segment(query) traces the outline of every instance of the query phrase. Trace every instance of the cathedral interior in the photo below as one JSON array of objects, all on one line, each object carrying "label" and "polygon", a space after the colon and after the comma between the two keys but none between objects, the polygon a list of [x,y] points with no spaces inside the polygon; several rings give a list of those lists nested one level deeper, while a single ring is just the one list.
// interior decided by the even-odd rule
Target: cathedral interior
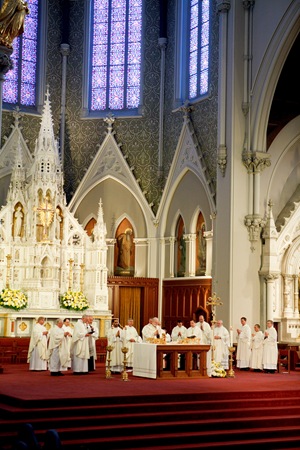
[{"label": "cathedral interior", "polygon": [[267,320],[274,320],[281,342],[300,341],[299,288],[300,247],[300,90],[297,71],[300,47],[300,1],[184,0],[27,0],[14,0],[9,4],[4,0],[0,20],[0,63],[2,94],[0,168],[0,288],[21,289],[28,294],[28,309],[14,312],[0,307],[0,336],[29,336],[31,320],[42,313],[51,321],[67,313],[59,306],[59,296],[69,290],[84,291],[103,336],[113,317],[119,317],[121,324],[133,315],[138,331],[152,316],[158,316],[165,327],[170,330],[180,317],[186,323],[203,313],[207,321],[212,319],[211,299],[222,299],[216,315],[229,327],[237,328],[241,316],[246,316],[251,326],[259,322],[264,329]]}]

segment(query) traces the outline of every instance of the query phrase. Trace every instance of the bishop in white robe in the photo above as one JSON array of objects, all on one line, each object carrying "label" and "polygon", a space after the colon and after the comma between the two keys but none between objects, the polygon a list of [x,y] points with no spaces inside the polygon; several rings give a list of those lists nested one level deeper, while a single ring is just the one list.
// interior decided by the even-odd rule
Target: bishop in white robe
[{"label": "bishop in white robe", "polygon": [[83,314],[82,319],[78,320],[74,328],[71,345],[71,350],[72,368],[74,374],[88,374],[88,361],[90,357],[89,346],[89,340],[88,342],[89,334],[87,328],[88,316]]},{"label": "bishop in white robe", "polygon": [[49,369],[52,376],[56,376],[63,375],[61,372],[61,368],[67,368],[70,360],[69,352],[66,339],[64,339],[69,333],[63,329],[63,323],[62,319],[57,319],[56,324],[51,331],[50,334],[48,350],[49,354]]},{"label": "bishop in white robe", "polygon": [[93,372],[96,368],[96,361],[97,357],[96,346],[96,341],[99,337],[99,331],[95,323],[93,323],[94,319],[93,316],[88,315],[88,319],[87,326],[87,330],[89,334],[88,343],[89,341],[89,349],[90,357],[88,363],[88,370]]},{"label": "bishop in white robe", "polygon": [[29,370],[38,371],[47,370],[48,352],[47,350],[48,332],[47,328],[44,325],[45,321],[45,317],[39,317],[37,322],[33,328],[29,345],[27,360],[29,364]]},{"label": "bishop in white robe", "polygon": [[160,329],[159,325],[159,321],[157,317],[154,317],[149,319],[149,323],[143,327],[142,332],[143,343],[148,341],[148,339],[157,338],[159,337],[159,333]]},{"label": "bishop in white robe", "polygon": [[229,361],[228,363],[229,352],[228,348],[230,344],[229,332],[223,325],[223,320],[218,320],[215,327],[213,329],[213,341],[214,349],[213,353],[215,362],[220,363],[225,370],[229,368]]}]

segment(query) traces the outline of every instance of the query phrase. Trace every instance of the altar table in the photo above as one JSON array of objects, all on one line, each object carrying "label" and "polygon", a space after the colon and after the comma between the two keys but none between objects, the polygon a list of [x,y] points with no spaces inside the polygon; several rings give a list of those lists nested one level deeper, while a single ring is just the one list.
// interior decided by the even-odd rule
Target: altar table
[{"label": "altar table", "polygon": [[[176,378],[207,377],[207,353],[210,349],[210,345],[191,344],[183,344],[173,343],[156,345],[156,344],[141,343],[134,346],[133,363],[133,375],[136,376],[150,378],[154,379],[159,378]],[[180,354],[184,361],[184,369],[178,368],[178,360]],[[164,369],[165,361],[167,361],[167,367]]]}]

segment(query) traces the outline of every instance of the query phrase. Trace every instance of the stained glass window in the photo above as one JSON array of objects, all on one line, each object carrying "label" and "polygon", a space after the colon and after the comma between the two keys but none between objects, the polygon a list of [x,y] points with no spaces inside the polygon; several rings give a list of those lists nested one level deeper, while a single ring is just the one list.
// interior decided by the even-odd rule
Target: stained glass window
[{"label": "stained glass window", "polygon": [[141,67],[142,11],[142,0],[94,0],[92,11],[91,42],[91,70],[89,96],[89,107],[90,111],[119,110],[128,110],[137,109],[140,103]]},{"label": "stained glass window", "polygon": [[30,12],[25,18],[24,33],[13,41],[13,52],[11,58],[13,62],[13,69],[7,72],[5,81],[3,84],[3,102],[11,104],[18,104],[24,106],[34,107],[36,104],[36,92],[37,70],[37,52],[38,30],[38,24],[39,0],[27,0],[28,5]]},{"label": "stained glass window", "polygon": [[208,71],[209,67],[209,49],[210,21],[210,0],[190,0],[190,11],[189,32],[190,36],[189,45],[189,78],[188,97],[191,99],[198,97],[208,92],[208,81],[209,75]]}]

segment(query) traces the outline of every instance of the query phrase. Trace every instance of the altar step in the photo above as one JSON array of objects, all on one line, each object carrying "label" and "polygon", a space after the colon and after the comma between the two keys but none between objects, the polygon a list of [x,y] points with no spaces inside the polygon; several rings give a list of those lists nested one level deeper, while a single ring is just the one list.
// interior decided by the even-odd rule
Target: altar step
[{"label": "altar step", "polygon": [[194,401],[187,395],[187,400],[173,401],[162,394],[161,401],[148,402],[145,396],[132,399],[134,403],[129,402],[129,398],[119,399],[101,399],[72,399],[69,407],[60,404],[63,400],[47,403],[49,407],[45,408],[37,402],[18,402],[12,400],[0,405],[2,431],[0,435],[2,447],[9,450],[22,423],[32,423],[37,437],[41,443],[46,431],[50,429],[57,429],[65,450],[124,449],[149,449],[158,448],[162,450],[198,448],[249,448],[259,444],[268,449],[287,449],[300,448],[300,391],[291,392],[257,393],[239,393],[228,393],[219,397],[204,395],[205,399],[201,401],[196,393]]}]

